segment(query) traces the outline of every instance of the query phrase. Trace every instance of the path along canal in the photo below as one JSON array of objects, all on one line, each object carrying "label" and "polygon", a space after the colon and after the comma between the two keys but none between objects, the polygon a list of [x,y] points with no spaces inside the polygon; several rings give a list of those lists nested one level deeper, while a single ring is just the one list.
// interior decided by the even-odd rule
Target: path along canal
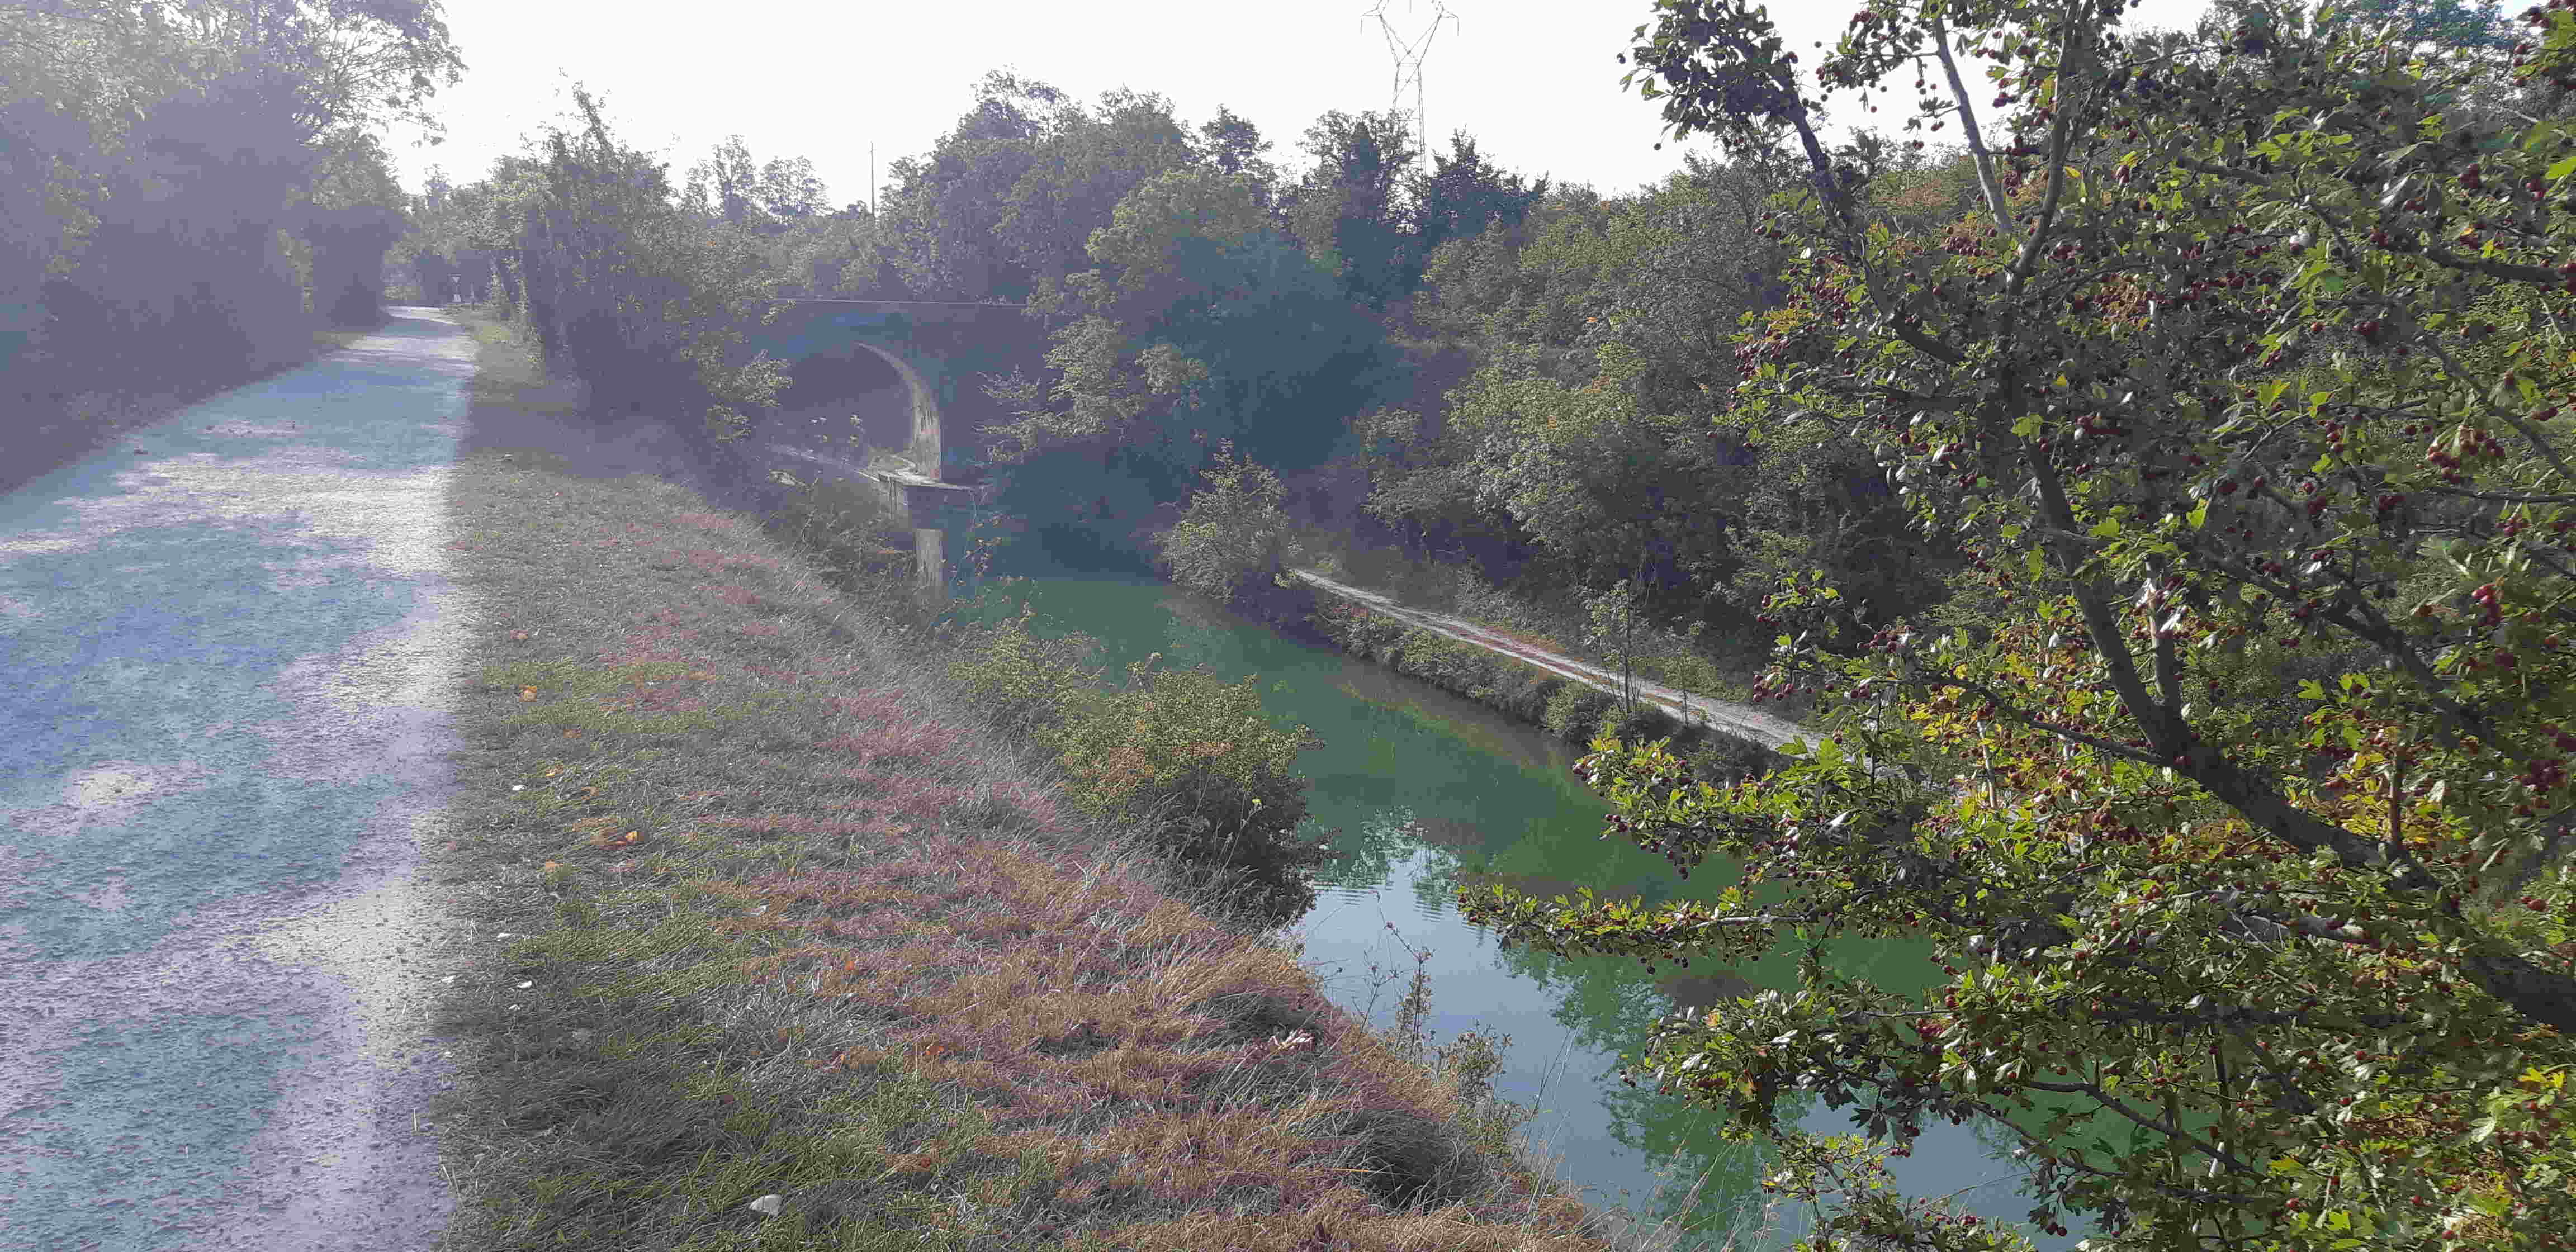
[{"label": "path along canal", "polygon": [[[1618,1079],[1619,1053],[1640,1050],[1653,1021],[1680,1008],[1704,1013],[1754,989],[1794,987],[1795,958],[1784,951],[1743,969],[1650,972],[1635,962],[1603,957],[1569,960],[1499,945],[1456,913],[1454,890],[1498,882],[1546,900],[1588,886],[1602,898],[1711,899],[1734,875],[1716,863],[1684,883],[1664,860],[1602,835],[1605,804],[1569,772],[1578,751],[1548,734],[1391,670],[1297,641],[1156,581],[1132,578],[1051,575],[998,588],[991,594],[1035,609],[1032,629],[1047,636],[1076,631],[1100,640],[1113,671],[1159,651],[1166,666],[1204,666],[1230,681],[1257,674],[1274,720],[1311,727],[1323,743],[1299,759],[1312,784],[1309,820],[1337,833],[1338,859],[1313,874],[1318,903],[1289,929],[1335,1002],[1384,1026],[1393,1023],[1419,952],[1428,952],[1429,1040],[1437,1046],[1469,1030],[1510,1039],[1493,1082],[1498,1097],[1541,1110],[1526,1128],[1592,1201],[1654,1220],[1681,1218],[1701,1232],[1680,1248],[1720,1248],[1729,1229],[1758,1225],[1765,1149],[1722,1139],[1715,1115]],[[1979,1217],[2021,1220],[2031,1207],[1999,1129],[1928,1124],[1910,1157],[1889,1161],[1897,1188],[1914,1197],[1954,1193]],[[1893,945],[1844,945],[1826,959],[1891,989],[1913,992],[1942,978],[1920,951]],[[1851,1116],[1794,1093],[1793,1121],[1813,1133],[1852,1133]],[[1806,1225],[1787,1205],[1770,1236],[1737,1242],[1744,1252],[1786,1246]],[[2073,1239],[2042,1239],[2041,1249],[2065,1248]]]}]

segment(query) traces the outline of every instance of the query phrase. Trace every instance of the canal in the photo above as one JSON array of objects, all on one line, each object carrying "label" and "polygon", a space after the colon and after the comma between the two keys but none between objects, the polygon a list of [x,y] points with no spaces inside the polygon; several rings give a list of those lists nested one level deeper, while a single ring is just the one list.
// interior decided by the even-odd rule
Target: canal
[{"label": "canal", "polygon": [[[1121,666],[1159,651],[1167,666],[1203,666],[1230,680],[1258,675],[1274,719],[1312,727],[1322,742],[1299,760],[1311,781],[1310,821],[1336,834],[1337,860],[1313,873],[1317,904],[1287,931],[1337,1003],[1384,1026],[1392,1023],[1421,953],[1430,988],[1427,1038],[1436,1046],[1470,1030],[1509,1041],[1493,1083],[1497,1096],[1540,1111],[1524,1130],[1593,1203],[1695,1228],[1681,1249],[1758,1249],[1781,1248],[1805,1230],[1803,1215],[1784,1208],[1777,1225],[1757,1238],[1766,1155],[1760,1144],[1725,1142],[1711,1114],[1618,1080],[1619,1053],[1641,1047],[1652,1021],[1680,1007],[1704,1011],[1757,988],[1791,988],[1795,960],[1785,951],[1744,969],[1649,972],[1633,960],[1560,958],[1499,946],[1456,912],[1454,890],[1498,882],[1544,899],[1588,887],[1601,897],[1710,898],[1734,877],[1715,863],[1685,884],[1664,860],[1602,835],[1605,805],[1569,772],[1578,752],[1550,735],[1385,668],[1296,641],[1148,578],[1052,574],[992,589],[971,611],[977,616],[1033,608],[1039,634],[1081,633],[1103,641],[1105,661]],[[1978,1216],[2020,1222],[2031,1207],[2000,1132],[1932,1123],[1909,1158],[1890,1160],[1896,1184],[1908,1196],[1956,1195]],[[1827,959],[1893,990],[1916,991],[1941,977],[1919,951],[1846,945]],[[1851,1133],[1850,1116],[1794,1094],[1793,1121],[1813,1133]],[[2065,1248],[2086,1231],[2039,1242],[2042,1249]]]}]

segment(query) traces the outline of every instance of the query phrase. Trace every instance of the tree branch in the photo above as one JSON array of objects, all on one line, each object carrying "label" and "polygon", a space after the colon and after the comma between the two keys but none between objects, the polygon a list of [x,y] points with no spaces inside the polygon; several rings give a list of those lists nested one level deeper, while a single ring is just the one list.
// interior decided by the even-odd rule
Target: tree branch
[{"label": "tree branch", "polygon": [[1998,231],[2005,240],[2017,247],[2024,245],[2024,237],[2012,215],[2009,204],[1994,169],[1992,156],[1985,147],[1973,105],[1949,47],[1945,23],[1938,11],[1930,15],[1929,26],[1937,56],[1944,69],[1957,106],[1965,140]]}]

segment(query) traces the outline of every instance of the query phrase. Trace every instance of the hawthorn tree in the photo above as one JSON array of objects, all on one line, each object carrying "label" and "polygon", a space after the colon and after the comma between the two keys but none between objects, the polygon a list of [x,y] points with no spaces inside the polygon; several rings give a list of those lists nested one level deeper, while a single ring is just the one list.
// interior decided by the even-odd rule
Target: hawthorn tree
[{"label": "hawthorn tree", "polygon": [[[1778,202],[1766,229],[1800,250],[1786,306],[1749,316],[1727,427],[1833,422],[1875,450],[1923,533],[1947,536],[1974,562],[1939,608],[1891,620],[1856,612],[1822,570],[1777,586],[1766,605],[1781,634],[1762,692],[1818,695],[1817,733],[1770,772],[1727,788],[1697,785],[1665,746],[1598,741],[1581,767],[1614,801],[1611,825],[1688,872],[1714,853],[1742,870],[1712,901],[1663,905],[1462,894],[1465,914],[1534,949],[1731,966],[1786,946],[1806,951],[1795,986],[1660,1023],[1629,1071],[1779,1145],[1778,1186],[1820,1205],[1819,1239],[1947,1248],[2024,1246],[2027,1231],[1878,1191],[1871,1173],[1933,1118],[1976,1123],[2026,1152],[2034,1226],[2060,1231],[2082,1214],[2113,1248],[2531,1248],[2562,1245],[2576,1225],[2576,1148],[2563,1089],[2576,1056],[2576,876],[2567,863],[2576,747],[2576,485],[2566,433],[2576,390],[2576,126],[2455,105],[2465,60],[2286,0],[2257,0],[2192,33],[2122,34],[2120,0],[1905,0],[1863,8],[1815,76],[1824,91],[1923,92],[1907,130],[1952,130],[1967,143],[1982,211],[1927,240],[1870,221],[1857,179],[1825,151],[1794,63],[1761,7],[1741,0],[1661,0],[1630,55],[1671,130],[1745,144],[1784,124],[1806,157],[1809,187]],[[2524,82],[2576,78],[2576,0],[2546,0],[2512,57]],[[1820,959],[1844,939],[1917,943],[1941,974],[1897,987]],[[1774,1118],[1777,1098],[1810,1090],[1886,1142],[1811,1139]],[[1971,90],[1962,49],[1993,58],[1989,84]]]}]

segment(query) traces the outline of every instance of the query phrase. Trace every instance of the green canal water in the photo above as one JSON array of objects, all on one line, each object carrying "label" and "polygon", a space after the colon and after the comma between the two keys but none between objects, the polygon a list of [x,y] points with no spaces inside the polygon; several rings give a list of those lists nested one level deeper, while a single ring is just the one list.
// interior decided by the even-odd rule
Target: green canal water
[{"label": "green canal water", "polygon": [[[1117,666],[1159,651],[1169,666],[1203,666],[1230,680],[1257,674],[1276,721],[1309,726],[1323,742],[1299,760],[1311,781],[1311,821],[1337,833],[1339,859],[1313,874],[1318,903],[1288,931],[1337,1003],[1388,1026],[1422,951],[1430,988],[1429,1038],[1437,1045],[1470,1030],[1508,1039],[1495,1094],[1540,1111],[1524,1130],[1598,1206],[1620,1206],[1648,1220],[1683,1219],[1699,1230],[1682,1248],[1718,1248],[1729,1230],[1758,1225],[1765,1154],[1758,1144],[1725,1142],[1711,1114],[1618,1080],[1620,1053],[1640,1049],[1653,1021],[1680,1008],[1706,1011],[1754,988],[1792,986],[1795,961],[1784,953],[1740,970],[1648,971],[1633,961],[1558,958],[1499,945],[1456,913],[1455,889],[1498,882],[1545,899],[1589,887],[1602,897],[1707,898],[1732,878],[1714,865],[1685,884],[1664,860],[1602,835],[1605,805],[1570,773],[1576,750],[1537,730],[1390,670],[1290,639],[1214,605],[1142,578],[1051,575],[990,590],[978,612],[1035,610],[1038,632],[1096,637]],[[2020,1221],[2030,1208],[2000,1134],[1933,1123],[1908,1158],[1891,1160],[1896,1183],[1909,1196],[1952,1194],[1979,1216]],[[1918,951],[1884,947],[1834,950],[1829,959],[1891,988],[1918,989],[1940,976]],[[1850,1116],[1797,1095],[1796,1122],[1816,1133],[1850,1133]],[[1746,1250],[1782,1247],[1805,1228],[1804,1216],[1785,1207],[1771,1236],[1737,1243]]]}]

